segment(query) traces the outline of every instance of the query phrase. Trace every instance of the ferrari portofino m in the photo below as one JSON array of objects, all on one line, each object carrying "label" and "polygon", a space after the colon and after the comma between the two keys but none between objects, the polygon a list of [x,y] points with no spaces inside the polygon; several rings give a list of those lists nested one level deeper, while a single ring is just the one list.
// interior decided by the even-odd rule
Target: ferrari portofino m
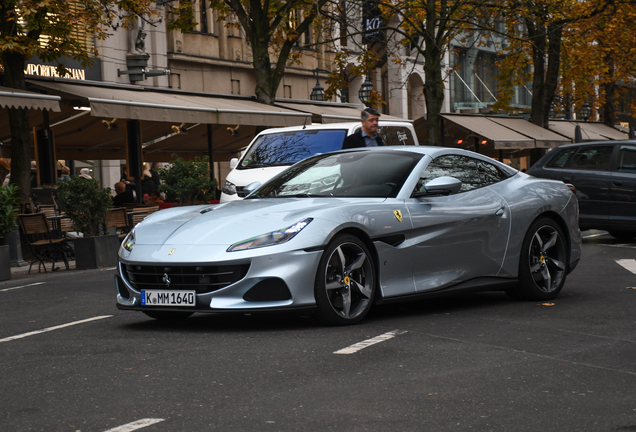
[{"label": "ferrari portofino m", "polygon": [[361,321],[374,304],[461,292],[505,290],[512,298],[524,300],[551,300],[562,290],[567,274],[575,268],[581,256],[581,235],[578,226],[578,204],[576,196],[564,182],[534,178],[482,155],[463,150],[438,147],[399,147],[357,149],[321,154],[299,162],[262,185],[251,185],[252,192],[243,200],[221,204],[172,208],[154,213],[135,227],[121,245],[116,283],[118,309],[140,311],[156,319],[184,318],[196,312],[213,313],[312,309],[321,322],[331,325],[348,325]]}]

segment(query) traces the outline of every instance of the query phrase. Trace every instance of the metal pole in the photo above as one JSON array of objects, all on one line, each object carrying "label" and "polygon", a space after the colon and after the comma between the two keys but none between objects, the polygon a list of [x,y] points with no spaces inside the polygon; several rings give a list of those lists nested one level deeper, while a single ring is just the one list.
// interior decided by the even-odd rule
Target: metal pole
[{"label": "metal pole", "polygon": [[213,139],[213,134],[212,125],[208,123],[207,128],[207,138],[208,152],[209,160],[210,178],[211,180],[217,178],[215,177],[214,164]]}]

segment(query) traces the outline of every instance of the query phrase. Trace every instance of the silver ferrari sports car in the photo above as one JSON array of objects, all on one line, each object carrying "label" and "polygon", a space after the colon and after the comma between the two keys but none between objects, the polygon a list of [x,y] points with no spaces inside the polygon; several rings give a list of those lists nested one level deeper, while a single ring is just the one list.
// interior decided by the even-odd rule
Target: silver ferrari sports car
[{"label": "silver ferrari sports car", "polygon": [[140,311],[156,319],[185,318],[196,312],[213,313],[312,309],[321,322],[331,325],[347,325],[361,321],[373,305],[449,293],[503,290],[517,300],[547,300],[555,298],[581,257],[581,235],[578,225],[578,200],[570,188],[562,182],[534,178],[480,154],[451,148],[403,146],[357,149],[317,155],[296,164],[262,185],[251,185],[252,192],[245,200],[216,205],[193,206],[162,210],[151,215],[133,229],[120,247],[118,271],[115,277],[118,309]]}]

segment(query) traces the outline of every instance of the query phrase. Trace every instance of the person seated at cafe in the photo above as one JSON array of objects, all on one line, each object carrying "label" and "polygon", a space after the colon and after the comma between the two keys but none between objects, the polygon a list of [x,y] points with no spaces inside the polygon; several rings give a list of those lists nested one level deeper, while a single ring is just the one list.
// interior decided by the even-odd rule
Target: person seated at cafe
[{"label": "person seated at cafe", "polygon": [[161,197],[160,192],[159,194],[158,190],[153,190],[150,194],[150,195],[147,202],[149,204],[156,205],[165,203],[164,202],[164,201]]},{"label": "person seated at cafe", "polygon": [[135,203],[136,201],[131,191],[127,189],[125,184],[122,182],[118,182],[114,184],[115,188],[116,195],[112,200],[113,202],[113,206],[118,207],[123,207],[125,203]]},{"label": "person seated at cafe", "polygon": [[63,166],[61,169],[61,174],[58,178],[58,183],[61,182],[66,181],[70,179],[70,170],[67,166]]}]

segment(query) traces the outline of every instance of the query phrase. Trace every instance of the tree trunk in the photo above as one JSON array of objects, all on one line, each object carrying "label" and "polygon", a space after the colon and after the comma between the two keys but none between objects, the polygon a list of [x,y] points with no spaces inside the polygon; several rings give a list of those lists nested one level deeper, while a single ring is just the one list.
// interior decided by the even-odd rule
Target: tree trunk
[{"label": "tree trunk", "polygon": [[[31,153],[31,142],[28,109],[9,108],[9,115],[11,134],[11,183],[17,185],[20,189],[20,194],[22,202],[26,202],[28,197],[31,192],[31,173],[30,169]],[[18,53],[6,51],[2,53],[2,61],[4,66],[5,80],[5,86],[19,90],[26,90],[24,71],[25,60],[24,55]]]},{"label": "tree trunk", "polygon": [[442,77],[442,59],[443,53],[438,44],[438,40],[435,31],[442,32],[445,30],[436,26],[436,22],[438,18],[436,1],[432,0],[427,0],[427,6],[426,29],[424,33],[424,57],[425,61],[424,68],[425,75],[424,92],[427,114],[427,145],[434,146],[440,146],[444,144],[442,138],[440,130],[440,114],[443,107],[444,95],[444,83]]},{"label": "tree trunk", "polygon": [[616,98],[616,86],[614,78],[614,61],[611,54],[608,54],[605,58],[605,64],[608,65],[608,78],[603,86],[605,95],[605,100],[602,108],[603,118],[603,123],[613,128],[616,121],[616,108],[615,104]]}]

